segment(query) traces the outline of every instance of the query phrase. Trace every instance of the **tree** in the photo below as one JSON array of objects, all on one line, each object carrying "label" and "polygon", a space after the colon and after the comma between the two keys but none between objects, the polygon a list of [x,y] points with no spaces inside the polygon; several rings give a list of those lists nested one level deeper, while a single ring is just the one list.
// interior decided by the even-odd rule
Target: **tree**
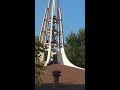
[{"label": "tree", "polygon": [[38,53],[42,52],[46,51],[45,50],[44,46],[40,43],[39,42],[39,38],[37,35],[35,38],[35,84],[40,85],[42,84],[42,78],[41,80],[40,75],[44,74],[45,67],[44,66],[40,61],[39,58],[40,58],[40,54]]},{"label": "tree", "polygon": [[82,67],[84,68],[85,66],[85,29],[80,29],[78,33],[76,34],[72,32],[66,37],[66,42],[65,49],[66,55],[71,62],[77,66]]}]

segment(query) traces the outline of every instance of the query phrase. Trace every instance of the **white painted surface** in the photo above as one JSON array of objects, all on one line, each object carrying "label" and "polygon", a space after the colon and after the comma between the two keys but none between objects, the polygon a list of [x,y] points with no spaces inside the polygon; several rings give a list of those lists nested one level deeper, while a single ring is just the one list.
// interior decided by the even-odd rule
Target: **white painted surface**
[{"label": "white painted surface", "polygon": [[61,48],[60,51],[62,51],[57,53],[58,55],[58,63],[68,66],[80,69],[85,70],[85,69],[74,65],[70,62],[66,56],[64,49],[65,48]]}]

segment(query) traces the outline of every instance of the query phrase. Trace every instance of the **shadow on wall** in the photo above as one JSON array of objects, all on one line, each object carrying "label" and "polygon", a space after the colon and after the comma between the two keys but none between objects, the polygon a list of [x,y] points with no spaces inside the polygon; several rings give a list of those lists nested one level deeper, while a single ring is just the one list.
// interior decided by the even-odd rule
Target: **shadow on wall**
[{"label": "shadow on wall", "polygon": [[[85,84],[70,84],[70,82],[66,83],[63,83],[65,84],[61,83],[59,85],[59,89],[57,90],[85,90]],[[35,90],[53,90],[53,86],[52,88],[53,84],[54,83],[47,83],[43,85],[39,87],[40,86],[35,86]]]}]

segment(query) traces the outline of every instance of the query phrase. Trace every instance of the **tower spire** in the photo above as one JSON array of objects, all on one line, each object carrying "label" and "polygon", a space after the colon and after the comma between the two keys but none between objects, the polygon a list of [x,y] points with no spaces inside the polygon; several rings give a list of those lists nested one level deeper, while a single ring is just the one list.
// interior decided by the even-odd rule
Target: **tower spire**
[{"label": "tower spire", "polygon": [[41,30],[41,32],[39,38],[39,42],[41,43],[45,46],[47,46],[47,51],[46,49],[47,55],[47,60],[45,60],[44,56],[44,52],[39,54],[41,54],[41,56],[40,61],[44,63],[44,66],[46,66],[50,64],[51,62],[52,60],[53,62],[53,56],[56,55],[57,57],[57,63],[64,65],[70,66],[76,68],[83,69],[83,70],[85,69],[76,66],[71,63],[67,58],[65,54],[64,47],[64,39],[63,32],[62,17],[62,13],[60,7],[59,0],[49,0],[48,2],[48,6],[45,10],[45,12],[42,25]]}]

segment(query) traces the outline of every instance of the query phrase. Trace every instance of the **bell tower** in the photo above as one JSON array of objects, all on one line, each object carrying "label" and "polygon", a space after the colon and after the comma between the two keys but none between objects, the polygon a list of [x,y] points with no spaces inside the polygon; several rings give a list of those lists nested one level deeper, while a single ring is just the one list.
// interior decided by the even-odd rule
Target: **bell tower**
[{"label": "bell tower", "polygon": [[59,0],[49,0],[48,3],[48,5],[46,9],[45,10],[44,16],[43,20],[40,34],[39,39],[40,43],[41,43],[45,46],[47,47],[47,60],[44,59],[45,52],[44,54],[44,52],[39,54],[41,54],[41,56],[40,61],[44,63],[44,66],[46,66],[51,63],[52,60],[53,62],[53,56],[56,55],[57,57],[57,63],[68,66],[81,69],[85,70],[83,69],[85,68],[81,68],[74,65],[67,59],[64,49],[64,42],[63,29],[62,18],[62,14],[59,2]]}]

